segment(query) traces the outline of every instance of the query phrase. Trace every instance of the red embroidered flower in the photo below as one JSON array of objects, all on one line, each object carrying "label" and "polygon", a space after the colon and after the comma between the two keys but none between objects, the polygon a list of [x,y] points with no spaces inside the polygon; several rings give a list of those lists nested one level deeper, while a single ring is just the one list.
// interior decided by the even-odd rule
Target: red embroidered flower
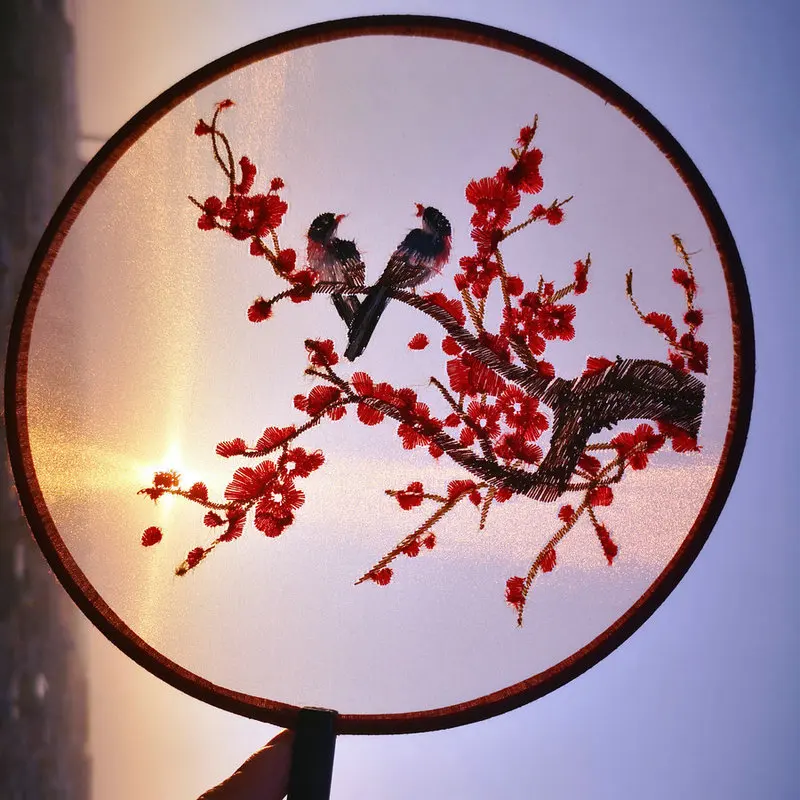
[{"label": "red embroidered flower", "polygon": [[274,480],[268,484],[256,508],[256,514],[267,514],[278,520],[290,518],[293,513],[305,503],[305,496],[303,492],[295,487],[293,481],[289,478],[282,480]]},{"label": "red embroidered flower", "polygon": [[301,395],[295,397],[295,406],[312,416],[316,416],[327,411],[328,415],[331,419],[338,419],[344,415],[337,412],[345,412],[344,407],[332,408],[329,407],[341,399],[341,390],[336,387],[324,385],[326,386],[316,386],[312,389],[307,398],[303,398],[305,407],[301,409],[298,403],[298,399],[304,397]]},{"label": "red embroidered flower", "polygon": [[696,340],[692,333],[685,333],[681,338],[679,342],[681,349],[688,354],[686,362],[690,370],[703,374],[707,374],[708,364],[708,345],[702,341]]},{"label": "red embroidered flower", "polygon": [[294,271],[296,266],[296,250],[289,248],[287,248],[280,251],[276,258],[275,270],[284,277],[290,277]]},{"label": "red embroidered flower", "polygon": [[588,288],[588,282],[587,278],[588,274],[588,265],[584,262],[579,260],[575,262],[575,269],[574,278],[575,286],[574,291],[577,296],[586,292]]},{"label": "red embroidered flower", "polygon": [[688,372],[684,358],[678,353],[674,351],[669,351],[668,355],[668,359],[672,368],[684,374]]},{"label": "red embroidered flower", "polygon": [[408,556],[413,558],[418,556],[420,552],[420,543],[418,539],[415,539],[410,542],[403,548],[401,552]]},{"label": "red embroidered flower", "polygon": [[172,470],[170,471],[156,472],[153,479],[153,487],[160,488],[166,489],[171,488],[176,488],[179,486],[180,476],[176,471]]},{"label": "red embroidered flower", "polygon": [[667,338],[670,343],[674,343],[677,337],[677,333],[673,321],[669,315],[655,312],[651,312],[644,316],[644,321],[663,334]]},{"label": "red embroidered flower", "polygon": [[393,572],[391,568],[385,567],[384,568],[377,570],[370,575],[370,579],[377,584],[381,586],[385,586],[389,584],[393,576]]},{"label": "red embroidered flower", "polygon": [[545,219],[551,226],[555,226],[561,223],[564,217],[564,213],[562,208],[555,206],[550,206],[545,213]]},{"label": "red embroidered flower", "polygon": [[548,546],[544,551],[541,558],[540,565],[542,572],[550,572],[556,567],[556,551],[552,546]]},{"label": "red embroidered flower", "polygon": [[677,268],[672,271],[672,280],[677,284],[683,287],[686,291],[692,295],[696,293],[697,289],[695,282],[686,270]]},{"label": "red embroidered flower", "polygon": [[384,413],[366,403],[360,402],[357,407],[357,415],[359,420],[364,424],[368,426],[373,426],[378,424],[384,420]]},{"label": "red embroidered flower", "polygon": [[240,182],[234,186],[234,190],[238,193],[244,195],[248,194],[253,185],[257,171],[256,167],[247,156],[243,156],[239,161],[242,177]]},{"label": "red embroidered flower", "polygon": [[605,526],[601,524],[595,526],[595,530],[606,558],[610,567],[618,553],[618,548],[611,538],[609,533]]},{"label": "red embroidered flower", "polygon": [[254,521],[255,527],[271,539],[280,536],[286,528],[290,526],[294,520],[294,515],[289,511],[267,509],[259,506],[256,510]]},{"label": "red embroidered flower", "polygon": [[496,405],[490,405],[484,402],[472,401],[467,408],[467,415],[483,432],[487,436],[492,439],[498,436],[500,432],[500,427],[499,423],[500,415],[500,411]]},{"label": "red embroidered flower", "polygon": [[309,358],[311,365],[320,367],[329,366],[335,366],[339,361],[338,355],[335,351],[333,341],[329,339],[323,340],[306,339],[305,343],[305,347],[309,354]]},{"label": "red embroidered flower", "polygon": [[521,128],[517,141],[517,142],[520,147],[527,148],[530,144],[536,132],[536,125],[531,126],[525,126]]},{"label": "red embroidered flower", "polygon": [[284,428],[272,427],[266,428],[256,444],[254,449],[262,453],[265,453],[291,440],[297,433],[295,426],[289,426]]},{"label": "red embroidered flower", "polygon": [[476,256],[466,256],[461,258],[459,262],[463,272],[456,276],[456,284],[459,289],[470,287],[473,295],[478,298],[486,297],[493,280],[500,275],[499,264],[490,258],[488,254],[482,255]]},{"label": "red embroidered flower", "polygon": [[584,452],[580,457],[577,464],[578,468],[592,476],[596,476],[600,470],[601,464],[598,459]]},{"label": "red embroidered flower", "polygon": [[279,177],[272,177],[270,184],[270,191],[275,192],[279,190],[285,186],[284,181]]},{"label": "red embroidered flower", "polygon": [[418,506],[422,503],[424,490],[422,482],[411,482],[405,490],[399,491],[394,495],[402,510],[408,510]]},{"label": "red embroidered flower", "polygon": [[254,323],[262,322],[271,317],[272,313],[272,304],[261,296],[252,303],[247,312],[248,320]]},{"label": "red embroidered flower", "polygon": [[686,452],[700,451],[696,438],[689,435],[686,431],[671,423],[658,420],[657,424],[660,431],[664,436],[671,439],[673,451],[681,453]]},{"label": "red embroidered flower", "polygon": [[524,578],[517,576],[510,577],[506,584],[506,588],[505,597],[507,602],[520,611],[525,602],[524,583]]},{"label": "red embroidered flower", "polygon": [[213,511],[208,511],[205,515],[203,520],[205,525],[209,527],[216,527],[220,526],[224,524],[222,517],[217,513]]},{"label": "red embroidered flower", "polygon": [[319,450],[309,452],[302,448],[294,448],[289,450],[281,460],[282,470],[285,475],[290,478],[301,477],[308,477],[312,472],[321,467],[325,460],[324,454]]},{"label": "red embroidered flower", "polygon": [[163,536],[161,529],[152,525],[145,530],[142,536],[141,542],[143,546],[148,547],[152,546],[160,542]]},{"label": "red embroidered flower", "polygon": [[435,534],[431,532],[423,539],[423,544],[426,548],[430,550],[434,548],[436,544],[436,538]]},{"label": "red embroidered flower", "polygon": [[474,481],[468,480],[456,480],[449,482],[447,489],[448,497],[451,501],[456,497],[467,492],[469,500],[476,506],[480,504],[481,500],[481,496]]},{"label": "red embroidered flower", "polygon": [[228,440],[218,443],[216,447],[216,454],[226,458],[244,454],[247,450],[247,445],[243,439],[238,437],[232,440]]},{"label": "red embroidered flower", "polygon": [[558,515],[559,519],[565,523],[570,523],[574,515],[574,508],[568,504],[563,506],[559,510]]},{"label": "red embroidered flower", "polygon": [[548,419],[538,410],[539,404],[538,399],[526,393],[516,385],[508,385],[497,400],[497,406],[509,427],[513,428],[527,440],[531,441],[537,439],[548,427]]},{"label": "red embroidered flower", "polygon": [[425,435],[415,428],[408,424],[403,423],[398,426],[397,433],[402,442],[403,449],[410,450],[422,446],[428,445],[430,441],[429,437]]},{"label": "red embroidered flower", "polygon": [[517,297],[522,294],[524,290],[524,283],[520,277],[515,275],[509,275],[506,280],[506,287],[509,295]]},{"label": "red embroidered flower", "polygon": [[543,187],[543,180],[539,172],[539,168],[543,158],[542,152],[538,149],[533,149],[520,155],[512,168],[501,167],[497,174],[497,178],[518,191],[531,194],[538,193]]},{"label": "red embroidered flower", "polygon": [[187,555],[186,560],[189,569],[194,568],[204,558],[206,553],[205,549],[201,547],[193,548]]},{"label": "red embroidered flower", "polygon": [[216,540],[219,542],[226,542],[234,540],[240,537],[243,531],[246,517],[246,511],[238,507],[233,507],[226,510],[227,524],[226,531]]},{"label": "red embroidered flower", "polygon": [[201,482],[195,482],[190,488],[188,492],[189,498],[196,501],[206,502],[208,499],[208,490],[205,484]]},{"label": "red embroidered flower", "polygon": [[447,336],[442,340],[441,347],[446,354],[453,356],[459,355],[462,351],[461,347],[451,336]]},{"label": "red embroidered flower", "polygon": [[702,310],[694,308],[687,311],[684,316],[684,323],[692,328],[697,328],[702,324],[704,319]]},{"label": "red embroidered flower", "polygon": [[471,237],[477,244],[478,257],[483,258],[487,258],[495,252],[500,242],[505,238],[505,234],[501,228],[473,228],[471,232]]},{"label": "red embroidered flower", "polygon": [[458,358],[448,361],[446,366],[451,388],[455,393],[470,396],[481,394],[496,396],[505,388],[505,382],[493,371],[480,361],[468,353],[464,352]]},{"label": "red embroidered flower", "polygon": [[501,437],[500,441],[494,448],[496,456],[506,461],[518,459],[530,464],[538,464],[541,460],[543,456],[543,450],[538,446],[531,443],[518,434],[506,434]]},{"label": "red embroidered flower", "polygon": [[260,195],[230,195],[220,216],[230,220],[228,232],[232,237],[238,240],[243,240],[253,237],[262,237],[279,226],[289,206],[274,194]]},{"label": "red embroidered flower", "polygon": [[201,118],[197,123],[194,132],[196,136],[201,136],[211,134],[213,129],[206,123]]},{"label": "red embroidered flower", "polygon": [[570,304],[562,305],[548,304],[542,306],[538,312],[537,317],[541,334],[545,339],[552,340],[558,338],[568,342],[574,338],[575,332],[572,322],[576,314],[576,307]]},{"label": "red embroidered flower", "polygon": [[611,443],[616,449],[619,455],[626,458],[633,470],[640,470],[646,468],[648,461],[648,456],[656,452],[663,446],[665,439],[664,435],[656,434],[653,428],[647,424],[640,424],[633,433],[621,433],[612,439]]},{"label": "red embroidered flower", "polygon": [[583,373],[583,376],[587,376],[604,372],[608,367],[612,366],[615,362],[603,357],[588,357],[586,367]]},{"label": "red embroidered flower", "polygon": [[478,228],[503,228],[508,225],[511,219],[511,211],[518,207],[520,202],[520,192],[496,177],[492,178],[485,178],[471,181],[466,188],[465,194],[468,202],[475,207],[476,211],[471,218],[471,224]]},{"label": "red embroidered flower", "polygon": [[450,314],[462,327],[466,323],[466,318],[461,301],[449,298],[441,292],[426,293],[425,298],[436,305],[440,307]]},{"label": "red embroidered flower", "polygon": [[610,486],[599,486],[592,490],[589,497],[590,505],[594,507],[603,506],[610,506],[613,501],[613,492]]},{"label": "red embroidered flower", "polygon": [[290,299],[295,303],[304,302],[311,299],[313,293],[312,290],[318,280],[318,274],[312,270],[302,270],[291,275],[290,278],[293,285],[290,294]]},{"label": "red embroidered flower", "polygon": [[242,467],[236,470],[231,481],[225,489],[225,497],[230,500],[245,502],[259,498],[275,480],[277,470],[274,463],[268,460],[264,460],[255,467]]},{"label": "red embroidered flower", "polygon": [[540,204],[536,204],[532,209],[529,215],[532,219],[537,220],[543,218],[547,213],[547,209],[544,205]]},{"label": "red embroidered flower", "polygon": [[417,333],[411,339],[408,344],[409,349],[414,350],[422,350],[426,348],[429,344],[429,340],[427,336],[423,333]]}]

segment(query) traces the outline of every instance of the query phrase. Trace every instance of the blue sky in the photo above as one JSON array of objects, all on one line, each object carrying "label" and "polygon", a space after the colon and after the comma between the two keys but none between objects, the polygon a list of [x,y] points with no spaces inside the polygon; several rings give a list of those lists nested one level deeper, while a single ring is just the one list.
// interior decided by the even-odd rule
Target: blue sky
[{"label": "blue sky", "polygon": [[[473,798],[526,796],[554,798],[791,797],[800,793],[797,759],[800,707],[797,573],[800,553],[791,496],[798,479],[794,411],[796,323],[791,322],[798,281],[793,257],[798,249],[793,217],[800,197],[799,112],[791,79],[800,66],[794,47],[800,11],[791,3],[675,3],[500,2],[438,3],[435,12],[505,27],[560,48],[605,74],[646,106],[684,146],[715,193],[734,233],[748,277],[756,324],[758,367],[754,413],[742,467],[722,517],[704,550],[676,591],[641,630],[603,662],[569,685],[523,709],[467,728],[415,736],[339,740],[334,778],[333,798]],[[223,25],[215,2],[173,3],[165,13],[155,3],[115,4],[112,12],[89,0],[78,5],[80,90],[85,130],[109,135],[144,103],[195,67],[257,38],[326,18],[330,13],[322,3],[230,3]],[[108,797],[117,775],[103,763],[114,758],[123,770],[142,758],[154,768],[137,778],[140,796],[192,796],[230,770],[269,735],[269,728],[198,705],[129,664],[89,629],[90,646],[108,670],[93,674],[95,705],[114,702],[116,722],[96,762],[98,797]],[[338,16],[386,12],[431,13],[424,3],[343,2],[335,10]],[[147,725],[192,715],[192,728],[169,736],[152,731],[153,754],[129,749]],[[114,683],[124,679],[132,688],[123,699],[114,697]]]}]

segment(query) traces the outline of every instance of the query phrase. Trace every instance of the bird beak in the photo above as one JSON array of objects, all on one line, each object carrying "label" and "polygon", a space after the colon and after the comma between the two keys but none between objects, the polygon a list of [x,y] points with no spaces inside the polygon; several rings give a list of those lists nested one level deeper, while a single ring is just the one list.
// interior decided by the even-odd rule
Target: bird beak
[{"label": "bird beak", "polygon": [[335,223],[338,225],[342,220],[348,216],[347,214],[339,214],[335,216]]}]

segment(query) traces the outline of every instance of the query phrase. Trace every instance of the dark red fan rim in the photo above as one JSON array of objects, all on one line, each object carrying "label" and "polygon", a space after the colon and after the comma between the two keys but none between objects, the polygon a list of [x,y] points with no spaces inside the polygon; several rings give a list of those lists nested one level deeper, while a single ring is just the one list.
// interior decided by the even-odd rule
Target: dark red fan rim
[{"label": "dark red fan rim", "polygon": [[141,666],[188,695],[233,713],[289,728],[296,726],[299,707],[231,690],[208,681],[163,656],[126,625],[96,591],[75,562],[59,534],[49,512],[34,469],[27,420],[27,368],[34,317],[51,266],[77,214],[118,159],[151,126],[183,100],[219,78],[249,64],[301,47],[359,36],[393,35],[451,40],[488,47],[537,62],[571,78],[622,112],[658,147],[684,181],[704,216],[723,266],[730,299],[734,342],[733,401],[721,458],[712,487],[696,521],[677,552],[653,584],[625,614],[581,650],[547,670],[501,690],[466,702],[432,710],[387,714],[340,714],[337,732],[341,734],[397,734],[443,729],[482,720],[522,706],[560,687],[595,665],[632,635],[666,599],[695,560],[723,508],[743,454],[752,408],[755,371],[755,351],[752,313],[744,271],[732,234],[717,202],[701,174],[679,143],[648,111],[621,88],[585,64],[543,43],[497,28],[454,19],[405,15],[361,17],[312,25],[258,41],[212,62],[174,85],[138,113],[109,140],[77,178],[56,211],[35,252],[24,281],[11,328],[5,380],[5,409],[10,459],[21,503],[35,538],[60,582],[80,609],[105,636]]}]

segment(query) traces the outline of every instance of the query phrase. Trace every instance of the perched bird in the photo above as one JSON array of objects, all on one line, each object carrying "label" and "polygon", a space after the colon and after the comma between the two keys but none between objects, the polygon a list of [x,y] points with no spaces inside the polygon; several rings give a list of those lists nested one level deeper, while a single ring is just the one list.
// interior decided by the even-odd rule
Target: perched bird
[{"label": "perched bird", "polygon": [[[311,224],[308,231],[307,258],[310,268],[317,272],[322,281],[342,283],[352,286],[364,286],[365,268],[358,249],[353,241],[337,238],[338,225],[346,215],[328,212],[318,215]],[[349,330],[361,303],[356,295],[333,292],[332,299],[334,306]]]},{"label": "perched bird", "polygon": [[417,204],[417,214],[421,219],[421,226],[410,231],[396,249],[379,279],[366,295],[351,325],[348,346],[344,354],[351,362],[363,353],[390,298],[389,291],[393,289],[412,289],[439,274],[449,258],[451,243],[451,226],[446,217],[434,207]]}]

